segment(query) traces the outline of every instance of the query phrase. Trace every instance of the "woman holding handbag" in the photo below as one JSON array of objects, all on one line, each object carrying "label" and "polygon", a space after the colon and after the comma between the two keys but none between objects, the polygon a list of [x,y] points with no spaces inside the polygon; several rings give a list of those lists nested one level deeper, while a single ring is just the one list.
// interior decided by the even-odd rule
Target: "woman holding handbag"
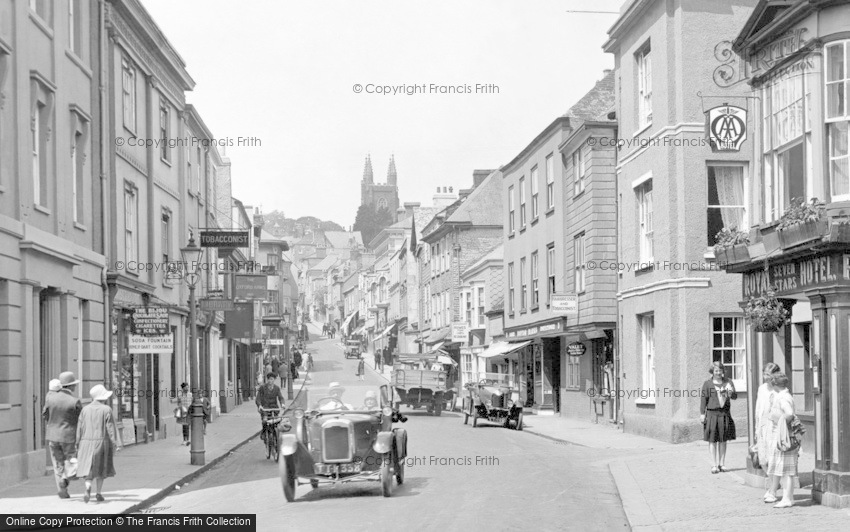
[{"label": "woman holding handbag", "polygon": [[704,426],[704,440],[708,442],[714,465],[711,471],[714,474],[725,471],[726,442],[736,438],[736,428],[730,413],[731,401],[738,397],[732,381],[725,376],[725,368],[721,362],[716,361],[708,368],[713,377],[704,382],[701,392],[701,414],[700,419]]},{"label": "woman holding handbag", "polygon": [[86,490],[83,502],[88,503],[91,496],[92,479],[96,482],[96,500],[103,503],[102,488],[105,478],[115,476],[116,472],[113,463],[114,452],[120,449],[117,442],[111,408],[104,404],[114,392],[109,391],[102,385],[98,384],[89,390],[92,402],[82,409],[78,422],[76,441],[78,452],[78,463],[77,476],[85,479]]},{"label": "woman holding handbag", "polygon": [[775,494],[772,498],[767,495],[776,493],[781,478],[783,494],[782,500],[773,506],[776,508],[787,508],[793,506],[793,494],[797,472],[797,467],[799,447],[789,429],[789,425],[795,418],[795,408],[793,398],[788,390],[789,378],[783,373],[779,372],[773,375],[772,383],[774,392],[773,399],[768,416],[769,428],[767,443],[769,454],[766,473],[771,480],[771,486],[770,493],[765,496],[765,502],[775,502]]}]

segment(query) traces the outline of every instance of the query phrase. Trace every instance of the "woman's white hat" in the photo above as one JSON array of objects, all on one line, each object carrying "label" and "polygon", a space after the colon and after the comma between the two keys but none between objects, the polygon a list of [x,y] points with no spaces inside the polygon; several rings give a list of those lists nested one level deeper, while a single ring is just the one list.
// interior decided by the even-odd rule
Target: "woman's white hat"
[{"label": "woman's white hat", "polygon": [[102,384],[98,384],[90,389],[90,395],[93,400],[104,401],[113,395],[113,392],[106,389]]},{"label": "woman's white hat", "polygon": [[58,379],[53,379],[49,381],[49,387],[48,385],[49,391],[51,391],[56,392],[62,389],[62,385],[60,380]]}]

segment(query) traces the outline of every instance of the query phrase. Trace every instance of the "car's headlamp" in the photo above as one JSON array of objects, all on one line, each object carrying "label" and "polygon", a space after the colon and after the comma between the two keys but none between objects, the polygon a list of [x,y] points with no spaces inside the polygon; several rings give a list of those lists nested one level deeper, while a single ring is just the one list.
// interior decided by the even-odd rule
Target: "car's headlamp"
[{"label": "car's headlamp", "polygon": [[382,413],[386,416],[391,416],[393,412],[392,408],[391,408],[387,406],[382,409]]},{"label": "car's headlamp", "polygon": [[296,409],[293,414],[296,419],[302,419],[304,416],[304,411],[300,409]]}]

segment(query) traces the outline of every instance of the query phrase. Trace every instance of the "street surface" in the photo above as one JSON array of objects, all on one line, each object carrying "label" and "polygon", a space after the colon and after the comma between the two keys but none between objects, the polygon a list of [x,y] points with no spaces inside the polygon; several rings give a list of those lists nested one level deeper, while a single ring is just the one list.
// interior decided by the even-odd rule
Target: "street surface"
[{"label": "street surface", "polygon": [[[161,514],[222,513],[257,513],[259,530],[323,530],[340,527],[346,530],[397,530],[401,528],[439,530],[498,530],[517,529],[554,530],[623,530],[629,527],[607,464],[613,456],[604,450],[560,443],[482,422],[477,429],[463,423],[461,414],[444,412],[441,417],[429,416],[424,410],[401,409],[408,419],[402,426],[408,430],[408,458],[403,486],[394,485],[392,498],[381,497],[379,482],[357,482],[336,487],[324,486],[314,490],[309,486],[297,486],[295,503],[285,502],[276,463],[267,459],[259,438],[238,449],[218,466],[143,512]],[[316,363],[309,386],[309,403],[324,395],[330,382],[339,381],[345,388],[344,401],[359,406],[367,388],[376,390],[386,381],[368,369],[365,383],[356,379],[356,359],[345,359],[336,339],[320,339],[308,345]]]}]

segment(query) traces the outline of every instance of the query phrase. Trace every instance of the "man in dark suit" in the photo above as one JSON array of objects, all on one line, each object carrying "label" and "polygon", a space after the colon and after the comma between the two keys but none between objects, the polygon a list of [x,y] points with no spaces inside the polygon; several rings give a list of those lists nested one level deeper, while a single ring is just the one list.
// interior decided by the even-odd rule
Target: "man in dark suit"
[{"label": "man in dark suit", "polygon": [[69,481],[65,474],[65,461],[76,457],[76,432],[78,419],[82,406],[80,400],[72,394],[79,382],[72,372],[63,372],[59,378],[61,390],[49,396],[43,409],[42,414],[43,419],[47,422],[45,438],[49,446],[59,498],[65,499],[70,498],[67,489]]}]

